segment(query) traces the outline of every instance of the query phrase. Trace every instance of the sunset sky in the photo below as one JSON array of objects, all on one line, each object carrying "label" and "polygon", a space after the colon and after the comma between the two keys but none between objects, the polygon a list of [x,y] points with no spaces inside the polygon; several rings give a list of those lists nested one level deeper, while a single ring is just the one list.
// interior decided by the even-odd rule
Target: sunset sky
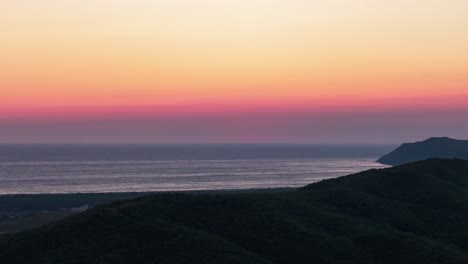
[{"label": "sunset sky", "polygon": [[253,143],[392,143],[422,139],[432,136],[468,137],[468,0],[323,0],[57,0],[1,0],[0,8],[0,143]]}]

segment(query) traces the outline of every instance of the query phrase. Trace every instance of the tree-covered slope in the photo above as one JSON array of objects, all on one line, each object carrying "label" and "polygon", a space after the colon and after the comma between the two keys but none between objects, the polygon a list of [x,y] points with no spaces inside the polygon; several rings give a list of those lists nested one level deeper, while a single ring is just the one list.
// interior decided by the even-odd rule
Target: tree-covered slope
[{"label": "tree-covered slope", "polygon": [[405,143],[393,151],[379,159],[378,162],[380,163],[394,166],[432,158],[456,158],[468,160],[468,140],[457,140],[445,137],[441,137],[439,138],[431,138],[424,141],[412,143]]},{"label": "tree-covered slope", "polygon": [[5,263],[344,263],[468,263],[468,161],[433,159],[386,169],[372,170],[310,185],[293,192],[278,193],[214,194],[160,194],[104,205],[91,210],[30,231],[4,236],[0,240],[0,259]]}]

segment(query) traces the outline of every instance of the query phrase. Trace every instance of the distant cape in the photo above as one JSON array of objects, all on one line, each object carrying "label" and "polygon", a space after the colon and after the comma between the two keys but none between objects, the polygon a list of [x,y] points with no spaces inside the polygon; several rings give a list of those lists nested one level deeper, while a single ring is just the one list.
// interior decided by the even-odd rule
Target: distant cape
[{"label": "distant cape", "polygon": [[380,163],[394,166],[412,162],[434,158],[456,158],[468,160],[468,140],[458,140],[445,137],[433,137],[421,142],[409,143],[405,143],[393,151],[377,160]]}]

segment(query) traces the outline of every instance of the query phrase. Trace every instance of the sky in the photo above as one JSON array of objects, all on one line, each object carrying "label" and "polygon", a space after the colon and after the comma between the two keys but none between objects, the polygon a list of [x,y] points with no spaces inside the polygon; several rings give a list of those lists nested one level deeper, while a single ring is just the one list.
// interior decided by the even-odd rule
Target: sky
[{"label": "sky", "polygon": [[395,143],[418,140],[433,136],[468,138],[468,17],[468,1],[464,0],[330,0],[326,1],[308,0],[82,0],[1,0],[0,8],[0,143]]}]

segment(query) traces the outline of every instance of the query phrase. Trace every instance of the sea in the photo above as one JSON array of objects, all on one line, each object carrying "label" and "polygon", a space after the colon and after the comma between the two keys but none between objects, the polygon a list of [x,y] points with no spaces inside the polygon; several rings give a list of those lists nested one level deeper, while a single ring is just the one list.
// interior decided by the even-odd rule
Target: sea
[{"label": "sea", "polygon": [[0,145],[0,194],[92,193],[117,192],[146,192],[202,190],[224,190],[299,187],[326,179],[338,177],[374,168],[383,168],[387,166],[374,162],[397,146],[391,145],[290,144],[203,144],[186,145],[182,144],[170,145],[26,145]]}]

